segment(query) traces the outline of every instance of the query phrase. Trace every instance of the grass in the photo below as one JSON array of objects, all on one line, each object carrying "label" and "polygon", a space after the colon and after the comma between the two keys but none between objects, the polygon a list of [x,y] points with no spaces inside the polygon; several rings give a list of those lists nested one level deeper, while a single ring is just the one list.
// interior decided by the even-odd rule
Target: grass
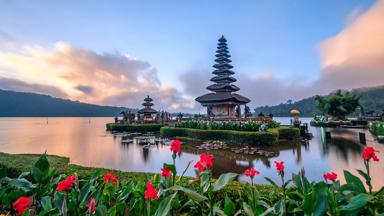
[{"label": "grass", "polygon": [[[20,172],[27,172],[31,171],[33,166],[40,156],[41,155],[35,154],[9,154],[0,152],[0,164],[8,168],[20,170]],[[69,158],[51,155],[47,157],[50,164],[55,167],[60,171],[65,171],[69,163]]]}]

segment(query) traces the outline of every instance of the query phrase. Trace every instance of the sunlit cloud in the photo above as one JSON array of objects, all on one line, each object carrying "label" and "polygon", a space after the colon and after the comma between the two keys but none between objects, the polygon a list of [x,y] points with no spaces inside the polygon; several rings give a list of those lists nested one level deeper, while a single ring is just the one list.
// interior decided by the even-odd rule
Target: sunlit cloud
[{"label": "sunlit cloud", "polygon": [[[53,86],[64,94],[55,94],[54,96],[60,96],[67,95],[69,99],[82,101],[90,103],[114,105],[133,107],[141,107],[142,99],[147,95],[151,95],[156,101],[157,108],[174,110],[184,108],[188,108],[188,101],[184,99],[179,91],[169,86],[163,86],[158,78],[157,70],[148,62],[136,59],[129,56],[118,53],[97,53],[89,50],[77,48],[65,42],[58,42],[50,49],[35,45],[21,45],[17,47],[18,51],[0,51],[0,75],[5,77],[23,81],[28,80],[29,83],[34,84],[28,90],[33,91],[33,86],[40,87],[38,92],[42,93],[43,88],[40,86]],[[24,90],[13,85],[11,90]],[[45,92],[52,95],[52,90]]]}]

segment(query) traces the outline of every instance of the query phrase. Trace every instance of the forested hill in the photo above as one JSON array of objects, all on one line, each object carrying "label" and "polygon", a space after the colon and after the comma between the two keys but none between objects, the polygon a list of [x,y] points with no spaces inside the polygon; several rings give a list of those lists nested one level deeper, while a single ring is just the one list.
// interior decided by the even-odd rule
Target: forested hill
[{"label": "forested hill", "polygon": [[[254,110],[256,115],[261,112],[265,114],[271,113],[275,116],[285,117],[286,116],[291,116],[290,111],[292,109],[298,109],[301,113],[302,116],[311,117],[316,113],[321,114],[316,108],[315,96],[307,98],[291,103],[288,102],[273,106],[264,106],[258,107]],[[379,86],[375,87],[370,87],[355,89],[351,90],[350,93],[360,96],[360,102],[366,112],[370,111],[383,112],[384,108],[384,86]]]},{"label": "forested hill", "polygon": [[32,93],[17,92],[13,91],[0,90],[0,117],[91,117],[112,116],[116,116],[123,110],[127,110],[127,108],[122,107],[102,106],[84,103],[52,97],[50,96]]}]

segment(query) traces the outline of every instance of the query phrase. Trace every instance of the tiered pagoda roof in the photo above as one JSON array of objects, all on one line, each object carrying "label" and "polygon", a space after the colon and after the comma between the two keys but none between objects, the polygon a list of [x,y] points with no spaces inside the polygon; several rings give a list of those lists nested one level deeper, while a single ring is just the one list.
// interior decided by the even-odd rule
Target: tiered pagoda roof
[{"label": "tiered pagoda roof", "polygon": [[227,41],[223,36],[218,40],[218,44],[216,54],[215,64],[212,66],[216,69],[212,72],[215,76],[209,80],[215,83],[207,87],[207,89],[215,93],[209,93],[194,99],[204,106],[212,104],[245,104],[251,101],[247,98],[232,92],[240,91],[240,88],[233,84],[237,80],[231,75],[235,75],[234,71],[230,70],[234,67],[230,64],[231,62],[230,57],[227,45]]},{"label": "tiered pagoda roof", "polygon": [[145,107],[137,112],[143,114],[155,114],[158,112],[152,108],[151,108],[154,104],[152,102],[153,100],[148,96],[144,99],[144,103],[142,105]]}]

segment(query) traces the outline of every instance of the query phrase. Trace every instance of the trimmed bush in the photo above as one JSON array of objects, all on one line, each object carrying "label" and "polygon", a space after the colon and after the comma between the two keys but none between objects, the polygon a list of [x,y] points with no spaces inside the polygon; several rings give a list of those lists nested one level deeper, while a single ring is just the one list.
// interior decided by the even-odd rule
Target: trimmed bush
[{"label": "trimmed bush", "polygon": [[240,144],[261,145],[278,145],[278,131],[256,132],[235,131],[231,130],[206,130],[186,128],[162,127],[160,131],[161,135],[165,137],[185,136],[193,139],[206,140],[225,140]]},{"label": "trimmed bush", "polygon": [[364,120],[353,120],[349,121],[330,121],[326,122],[318,121],[311,121],[310,124],[311,126],[316,127],[328,127],[333,128],[338,127],[342,125],[351,126],[362,126],[366,127],[368,126],[368,122]]},{"label": "trimmed bush", "polygon": [[107,130],[114,131],[136,132],[158,132],[163,125],[161,124],[131,124],[113,123],[108,123],[106,126]]},{"label": "trimmed bush", "polygon": [[281,127],[277,128],[279,136],[279,139],[290,140],[299,139],[300,137],[300,129],[296,128],[284,127]]},{"label": "trimmed bush", "polygon": [[384,122],[375,121],[374,123],[373,121],[370,129],[373,134],[377,136],[384,136]]},{"label": "trimmed bush", "polygon": [[185,128],[181,128],[169,127],[165,126],[160,128],[160,134],[165,137],[174,137],[178,136],[183,137],[187,137],[188,135]]}]

